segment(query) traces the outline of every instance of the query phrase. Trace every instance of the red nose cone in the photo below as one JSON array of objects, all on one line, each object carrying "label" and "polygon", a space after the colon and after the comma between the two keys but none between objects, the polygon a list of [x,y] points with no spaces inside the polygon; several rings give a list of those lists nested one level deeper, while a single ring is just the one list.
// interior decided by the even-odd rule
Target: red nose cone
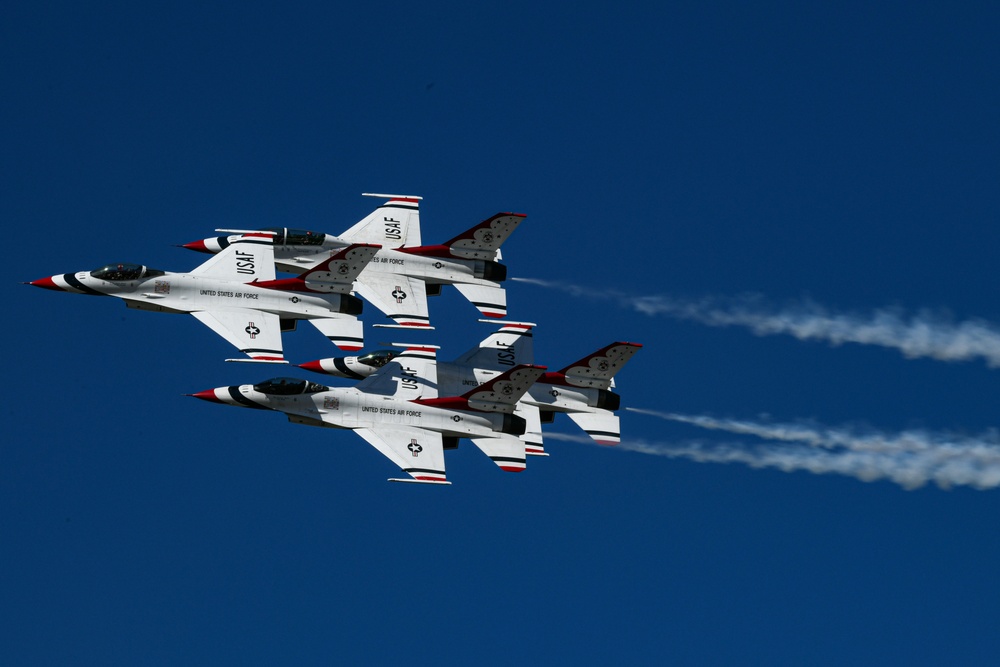
[{"label": "red nose cone", "polygon": [[185,244],[184,243],[182,247],[192,250],[205,253],[211,253],[206,246],[204,239],[197,241]]},{"label": "red nose cone", "polygon": [[192,394],[187,394],[189,396],[212,402],[221,403],[223,402],[218,398],[216,394],[215,389],[211,389]]},{"label": "red nose cone", "polygon": [[32,281],[27,284],[34,286],[57,291],[65,291],[60,287],[53,281],[52,277],[47,277],[38,280]]},{"label": "red nose cone", "polygon": [[324,369],[323,369],[319,360],[315,360],[317,361],[312,361],[297,365],[299,366],[297,367],[307,370],[319,373],[325,373]]}]

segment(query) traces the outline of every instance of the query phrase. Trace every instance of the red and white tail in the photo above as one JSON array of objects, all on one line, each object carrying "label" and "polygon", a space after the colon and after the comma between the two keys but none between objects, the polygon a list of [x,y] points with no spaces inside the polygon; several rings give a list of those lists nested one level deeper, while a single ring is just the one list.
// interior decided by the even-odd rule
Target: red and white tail
[{"label": "red and white tail", "polygon": [[298,279],[302,281],[309,290],[320,292],[331,292],[348,293],[353,290],[354,283],[358,276],[368,265],[381,247],[377,244],[355,243],[334,253],[331,257],[301,274]]},{"label": "red and white tail", "polygon": [[567,366],[556,374],[547,374],[547,381],[552,378],[548,376],[564,376],[566,384],[579,387],[592,387],[602,389],[608,389],[612,384],[613,377],[632,357],[643,345],[629,342],[616,342],[604,347],[589,355]]},{"label": "red and white tail", "polygon": [[374,211],[343,233],[340,238],[353,242],[378,244],[387,248],[398,248],[404,246],[419,246],[421,242],[419,219],[419,203],[422,198],[417,196],[364,193],[364,196],[384,198],[388,200]]},{"label": "red and white tail", "polygon": [[494,260],[501,245],[513,232],[526,216],[525,214],[509,213],[499,213],[442,244],[449,248],[453,256],[471,259],[481,259]]},{"label": "red and white tail", "polygon": [[421,399],[415,402],[448,409],[471,410],[483,412],[494,412],[513,413],[516,404],[545,371],[547,367],[523,364],[491,379],[460,396]]}]

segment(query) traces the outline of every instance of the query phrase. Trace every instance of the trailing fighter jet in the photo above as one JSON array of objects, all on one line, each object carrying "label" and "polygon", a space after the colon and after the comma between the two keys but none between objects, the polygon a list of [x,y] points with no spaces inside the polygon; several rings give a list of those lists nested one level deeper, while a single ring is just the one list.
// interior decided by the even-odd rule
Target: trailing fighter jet
[{"label": "trailing fighter jet", "polygon": [[[357,280],[355,291],[403,328],[431,328],[426,297],[440,294],[442,285],[453,285],[485,316],[497,318],[506,316],[506,293],[501,284],[507,277],[506,267],[499,263],[500,247],[526,216],[515,213],[499,213],[440,245],[421,245],[419,218],[419,197],[364,193],[368,196],[388,198],[387,202],[339,236],[296,229],[275,228],[275,258],[279,270],[296,273],[321,261],[327,253],[353,243],[375,243],[383,247]],[[204,239],[183,245],[196,251],[214,253],[225,249],[239,237],[231,235]]]},{"label": "trailing fighter jet", "polygon": [[435,373],[435,349],[431,346],[411,346],[395,357],[383,370],[352,387],[334,388],[294,378],[277,378],[257,384],[215,388],[190,395],[211,402],[284,412],[290,422],[316,426],[351,429],[408,474],[410,479],[390,478],[390,481],[447,484],[443,450],[457,447],[459,438],[469,438],[503,470],[517,472],[525,468],[524,443],[517,437],[525,431],[524,421],[512,414],[515,404],[546,368],[537,366],[519,365],[460,396],[439,397]]},{"label": "trailing fighter jet", "polygon": [[297,320],[306,319],[338,346],[346,350],[359,350],[363,343],[362,323],[355,317],[362,312],[362,301],[350,294],[353,281],[378,250],[378,245],[355,244],[325,255],[322,261],[295,278],[276,279],[271,234],[249,233],[241,236],[224,250],[189,273],[171,273],[135,264],[110,264],[89,272],[68,273],[32,281],[30,285],[59,291],[122,298],[128,307],[143,310],[190,314],[251,358],[230,360],[284,363],[281,331],[294,329]]},{"label": "trailing fighter jet", "polygon": [[[527,421],[527,431],[521,438],[525,440],[528,454],[545,455],[540,424],[553,422],[556,412],[563,412],[600,444],[613,445],[620,442],[620,418],[615,412],[620,406],[620,396],[609,389],[614,387],[613,377],[642,346],[637,343],[615,342],[592,353],[556,372],[547,372],[534,384],[518,404],[517,413]],[[439,391],[454,393],[467,390],[486,381],[513,365],[534,363],[532,323],[504,322],[500,329],[452,362],[438,364]],[[391,350],[379,350],[362,355],[322,359],[301,364],[300,368],[336,376],[357,379],[371,376],[396,354]]]}]

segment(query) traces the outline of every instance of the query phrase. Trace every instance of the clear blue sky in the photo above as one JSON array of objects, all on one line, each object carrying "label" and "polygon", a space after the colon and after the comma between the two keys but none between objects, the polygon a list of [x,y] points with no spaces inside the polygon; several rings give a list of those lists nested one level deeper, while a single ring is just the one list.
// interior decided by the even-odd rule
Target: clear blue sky
[{"label": "clear blue sky", "polygon": [[[509,283],[510,318],[537,322],[537,361],[557,368],[617,339],[645,345],[619,376],[618,390],[627,406],[681,415],[854,434],[902,434],[982,444],[975,467],[996,453],[1000,372],[982,356],[950,361],[906,357],[892,346],[804,339],[637,310],[631,296],[774,315],[794,310],[867,320],[892,307],[905,325],[979,322],[988,334],[1000,326],[996,265],[1000,238],[1000,11],[988,3],[839,3],[818,9],[797,3],[420,3],[353,9],[333,4],[13,3],[0,12],[0,209],[6,237],[7,364],[0,463],[0,654],[7,665],[166,664],[931,664],[994,665],[1000,648],[1000,489],[927,484],[908,491],[878,468],[909,459],[893,444],[867,484],[853,476],[655,456],[680,450],[813,457],[821,448],[624,412],[620,450],[549,439],[550,456],[517,475],[503,473],[467,442],[448,456],[449,488],[387,484],[398,470],[355,435],[288,424],[281,415],[215,407],[182,394],[271,377],[275,368],[225,363],[229,346],[191,318],[130,311],[118,301],[44,292],[18,283],[122,260],[185,272],[204,258],[175,246],[229,227],[293,226],[338,233],[371,210],[365,191],[423,195],[423,240],[439,243],[500,210],[529,215],[503,249],[511,275],[618,293],[589,299],[532,283]],[[430,304],[437,329],[421,338],[452,359],[491,331],[456,291],[448,290]],[[331,355],[333,348],[310,327],[286,336],[286,355],[296,363]],[[387,321],[370,307],[365,316],[369,343],[400,337],[370,325]],[[553,431],[575,436],[575,426],[560,418]]]}]

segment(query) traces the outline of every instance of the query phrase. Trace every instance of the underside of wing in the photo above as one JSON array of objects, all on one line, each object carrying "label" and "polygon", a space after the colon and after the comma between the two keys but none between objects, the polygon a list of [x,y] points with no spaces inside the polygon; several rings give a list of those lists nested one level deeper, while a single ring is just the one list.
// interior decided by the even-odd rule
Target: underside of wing
[{"label": "underside of wing", "polygon": [[259,361],[284,362],[282,344],[280,319],[277,315],[251,309],[224,309],[226,310],[199,311],[191,312],[193,316],[252,359]]},{"label": "underside of wing", "polygon": [[409,327],[426,329],[430,327],[425,283],[421,279],[381,272],[364,271],[355,283],[355,289],[366,300],[400,325]]},{"label": "underside of wing", "polygon": [[504,287],[496,286],[456,283],[454,287],[479,310],[484,316],[494,318],[505,317],[507,313],[506,294]]},{"label": "underside of wing", "polygon": [[376,428],[363,428],[355,429],[356,433],[388,458],[415,481],[447,484],[445,468],[442,434],[418,428],[394,426],[380,426]]}]

